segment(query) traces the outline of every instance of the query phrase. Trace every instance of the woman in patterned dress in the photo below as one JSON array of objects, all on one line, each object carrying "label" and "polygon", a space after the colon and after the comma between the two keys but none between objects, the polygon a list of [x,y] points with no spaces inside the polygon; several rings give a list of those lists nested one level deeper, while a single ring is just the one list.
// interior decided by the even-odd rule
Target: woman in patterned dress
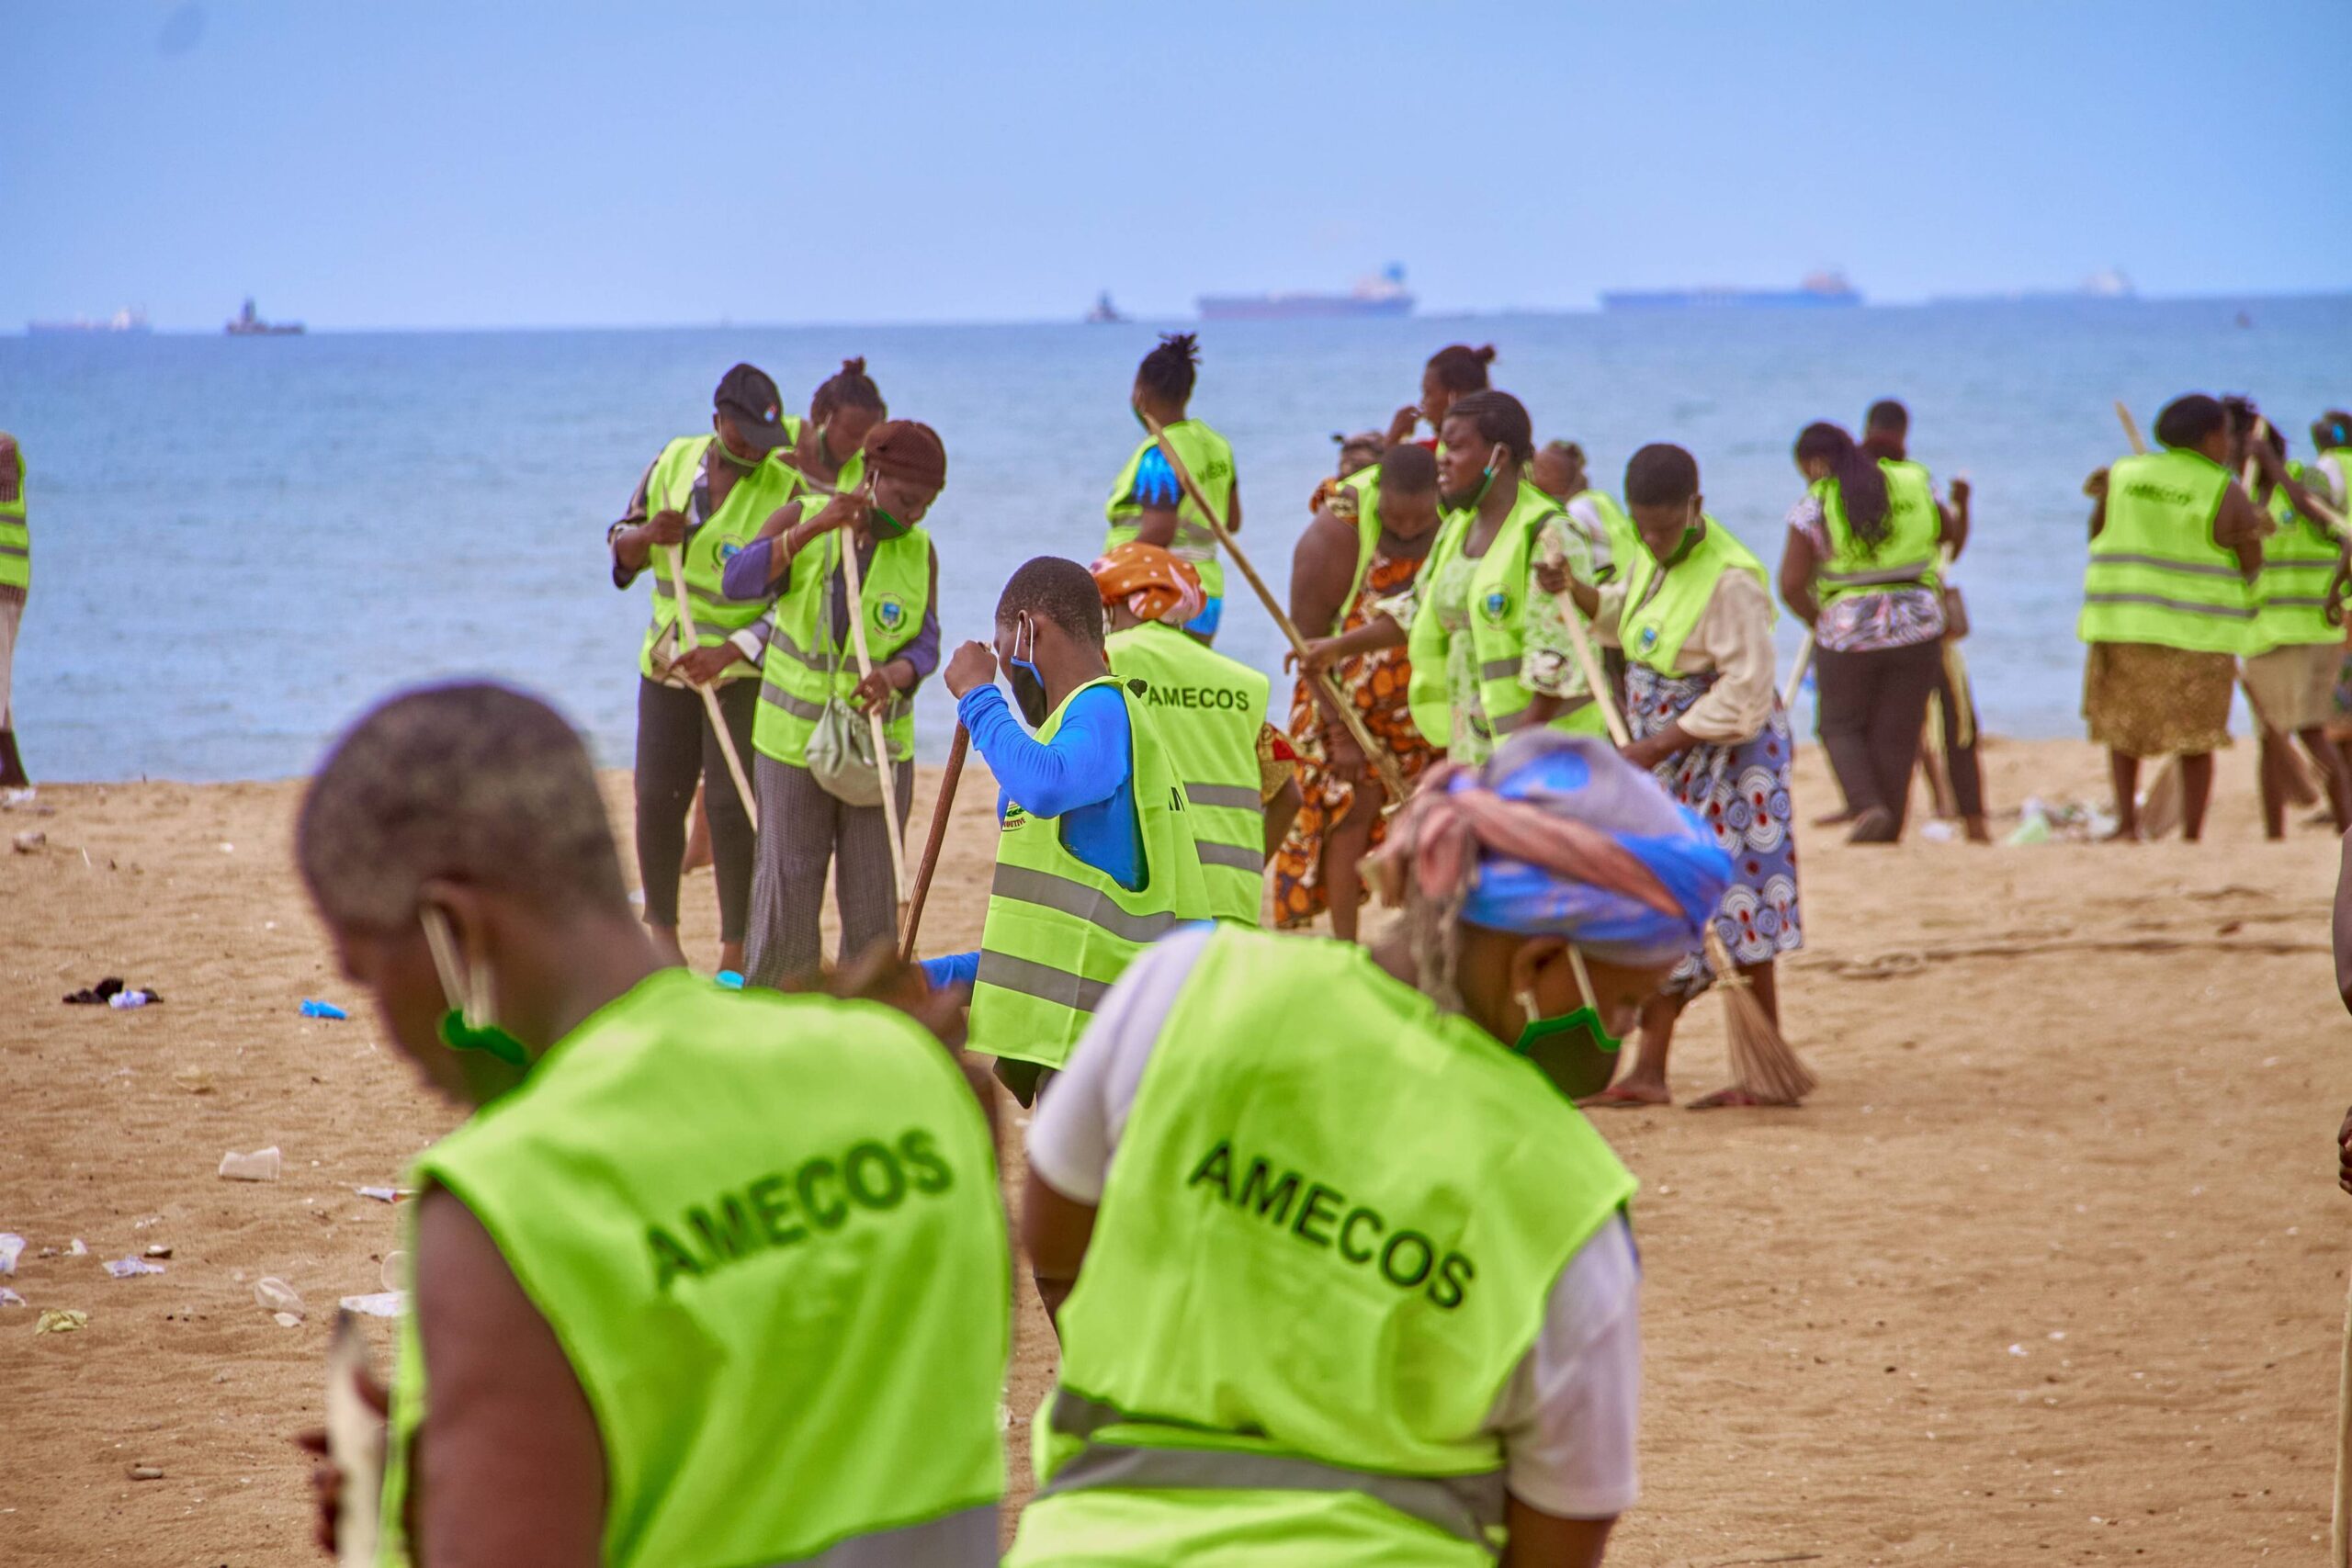
[{"label": "woman in patterned dress", "polygon": [[[1791,789],[1792,738],[1774,682],[1773,612],[1762,562],[1703,511],[1695,460],[1677,446],[1654,445],[1638,451],[1627,468],[1624,494],[1645,549],[1616,583],[1594,590],[1570,579],[1546,587],[1569,590],[1605,633],[1613,629],[1627,656],[1629,761],[1652,768],[1675,799],[1701,818],[1734,861],[1734,879],[1715,914],[1715,930],[1759,1002],[1777,1022],[1776,959],[1803,946]],[[1666,1070],[1674,1030],[1682,1009],[1716,979],[1704,949],[1688,953],[1645,1010],[1634,1066],[1591,1103],[1621,1106],[1672,1103]],[[1736,1087],[1703,1097],[1693,1110],[1755,1103]]]},{"label": "woman in patterned dress", "polygon": [[[1427,449],[1412,446],[1394,450],[1374,468],[1347,476],[1327,493],[1294,553],[1290,613],[1310,640],[1310,665],[1329,670],[1374,739],[1394,758],[1408,784],[1435,758],[1408,708],[1409,664],[1406,649],[1381,631],[1408,611],[1415,581],[1438,528],[1436,467]],[[1328,907],[1335,936],[1353,941],[1363,890],[1359,863],[1383,838],[1386,793],[1346,728],[1327,712],[1302,675],[1292,705],[1291,736],[1299,756],[1300,810],[1273,861],[1275,923],[1284,929],[1305,927]]]}]

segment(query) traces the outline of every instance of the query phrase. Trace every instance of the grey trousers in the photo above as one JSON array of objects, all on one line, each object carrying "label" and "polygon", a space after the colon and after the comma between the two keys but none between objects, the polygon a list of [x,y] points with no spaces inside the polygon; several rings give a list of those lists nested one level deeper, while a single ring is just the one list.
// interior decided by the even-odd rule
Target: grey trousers
[{"label": "grey trousers", "polygon": [[[897,903],[885,813],[881,807],[850,807],[820,787],[808,771],[762,754],[755,759],[754,780],[760,815],[745,976],[752,985],[774,987],[817,971],[821,958],[820,915],[829,864],[832,870],[842,937],[836,962],[846,962],[875,942],[894,937]],[[901,825],[907,821],[914,789],[911,761],[894,765],[895,792]]]}]

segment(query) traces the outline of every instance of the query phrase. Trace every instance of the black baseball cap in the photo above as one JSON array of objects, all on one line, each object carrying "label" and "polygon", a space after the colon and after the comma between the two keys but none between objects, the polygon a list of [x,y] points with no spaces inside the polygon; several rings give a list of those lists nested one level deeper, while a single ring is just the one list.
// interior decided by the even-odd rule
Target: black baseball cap
[{"label": "black baseball cap", "polygon": [[735,365],[723,376],[714,394],[714,408],[728,414],[736,422],[744,439],[754,448],[765,452],[786,444],[789,437],[783,424],[780,398],[775,383],[766,374],[746,362]]}]

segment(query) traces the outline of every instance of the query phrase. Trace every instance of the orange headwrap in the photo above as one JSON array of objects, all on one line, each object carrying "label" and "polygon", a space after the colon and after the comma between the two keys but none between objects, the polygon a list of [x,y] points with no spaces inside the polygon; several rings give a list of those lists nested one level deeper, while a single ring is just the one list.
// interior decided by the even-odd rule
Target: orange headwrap
[{"label": "orange headwrap", "polygon": [[1140,619],[1182,626],[1201,615],[1204,600],[1197,570],[1160,547],[1135,540],[1119,545],[1093,563],[1090,569],[1105,605],[1122,604]]}]

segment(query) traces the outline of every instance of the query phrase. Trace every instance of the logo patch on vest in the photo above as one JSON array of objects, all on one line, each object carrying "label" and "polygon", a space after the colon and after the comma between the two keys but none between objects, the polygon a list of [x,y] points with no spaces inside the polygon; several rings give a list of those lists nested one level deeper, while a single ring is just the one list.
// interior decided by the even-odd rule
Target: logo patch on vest
[{"label": "logo patch on vest", "polygon": [[876,626],[885,632],[895,633],[900,628],[908,614],[908,608],[901,596],[887,593],[880,596],[872,607],[871,615]]},{"label": "logo patch on vest", "polygon": [[1375,1269],[1385,1282],[1398,1290],[1422,1292],[1439,1310],[1453,1311],[1461,1305],[1477,1271],[1470,1259],[1457,1251],[1441,1253],[1432,1238],[1411,1228],[1391,1228],[1386,1217],[1366,1204],[1352,1204],[1342,1191],[1287,1169],[1279,1173],[1262,1157],[1252,1157],[1239,1173],[1230,1140],[1219,1140],[1200,1161],[1185,1182],[1186,1190],[1205,1188],[1245,1220],[1252,1218],[1288,1232],[1305,1247],[1329,1250],[1348,1267]]},{"label": "logo patch on vest", "polygon": [[1488,593],[1479,603],[1480,613],[1490,625],[1500,625],[1507,621],[1512,610],[1512,598],[1508,589],[1498,589]]},{"label": "logo patch on vest", "polygon": [[1646,625],[1641,628],[1637,639],[1642,649],[1645,651],[1655,649],[1659,640],[1659,628],[1654,625]]},{"label": "logo patch on vest", "polygon": [[730,560],[740,554],[742,547],[739,542],[724,541],[718,546],[718,554],[722,562]]}]

